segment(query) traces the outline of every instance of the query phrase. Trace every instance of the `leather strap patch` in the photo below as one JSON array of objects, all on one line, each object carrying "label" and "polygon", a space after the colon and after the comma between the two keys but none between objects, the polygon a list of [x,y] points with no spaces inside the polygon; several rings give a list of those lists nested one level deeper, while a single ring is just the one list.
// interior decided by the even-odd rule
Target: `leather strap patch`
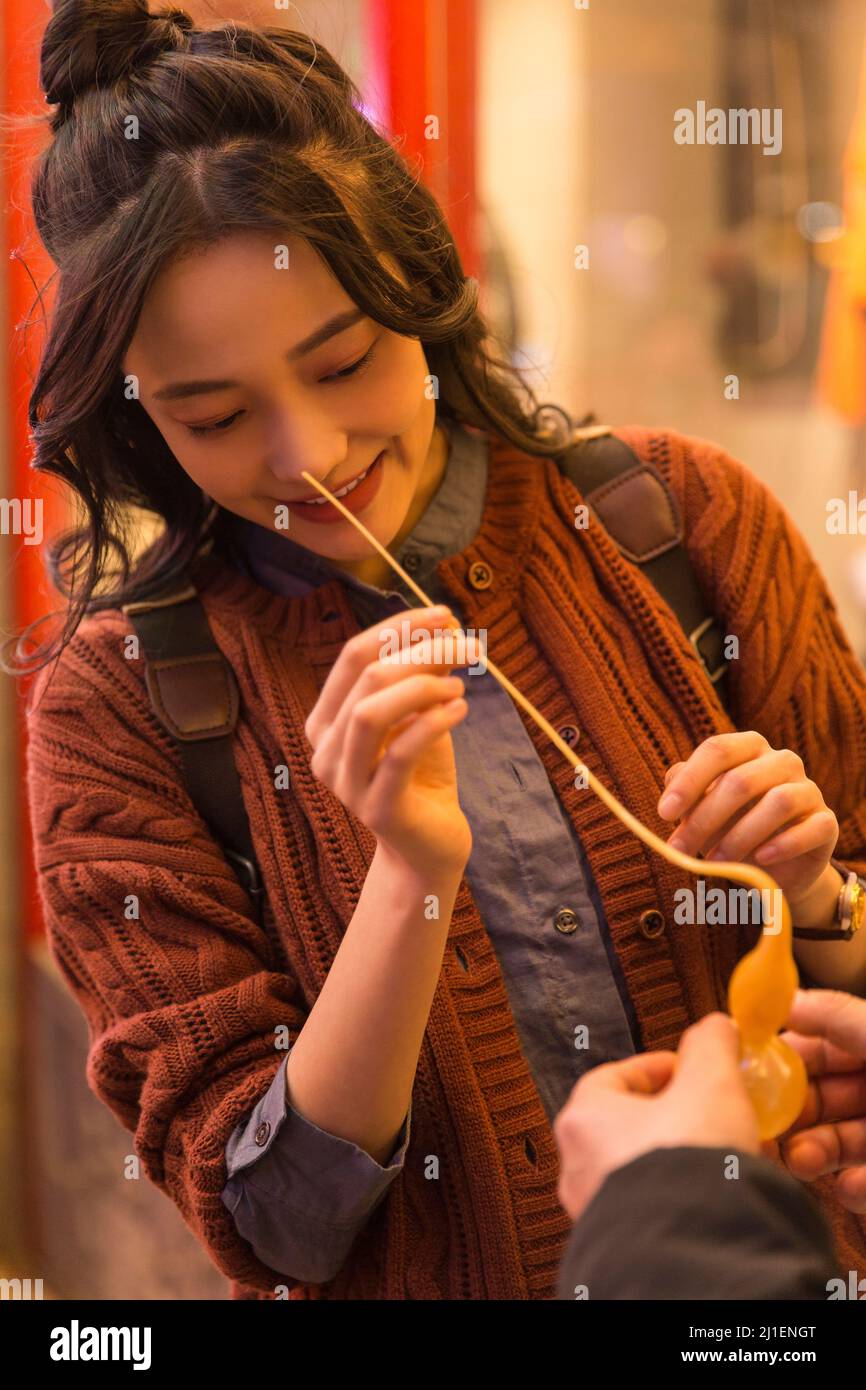
[{"label": "leather strap patch", "polygon": [[179,740],[192,741],[230,734],[235,729],[239,707],[239,694],[234,674],[221,652],[208,652],[189,656],[159,659],[146,663],[146,682],[154,707],[172,734]]},{"label": "leather strap patch", "polygon": [[642,564],[666,552],[682,542],[683,536],[682,523],[674,497],[658,474],[641,463],[586,495],[588,506],[597,511],[603,524],[616,538],[622,552],[635,563]]}]

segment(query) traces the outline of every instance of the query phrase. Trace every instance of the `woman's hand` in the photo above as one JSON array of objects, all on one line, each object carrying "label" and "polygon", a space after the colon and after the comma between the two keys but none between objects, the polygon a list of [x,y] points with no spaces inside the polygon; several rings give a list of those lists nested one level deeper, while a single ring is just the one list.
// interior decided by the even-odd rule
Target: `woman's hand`
[{"label": "woman's hand", "polygon": [[[449,626],[450,609],[439,607],[403,611],[353,636],[343,647],[306,722],[305,731],[314,751],[311,766],[314,773],[373,833],[379,842],[416,871],[463,870],[471,851],[471,830],[458,802],[455,765],[450,731],[467,713],[463,679],[449,674],[455,663],[434,662],[431,640],[411,641],[412,634],[442,632]],[[384,630],[401,633],[399,649],[386,660],[381,658]],[[482,654],[479,643],[467,644],[466,665],[475,663]],[[425,661],[418,659],[422,645]]]},{"label": "woman's hand", "polygon": [[819,787],[807,777],[802,759],[790,749],[774,750],[759,732],[749,731],[714,735],[701,743],[686,761],[674,764],[668,771],[657,812],[665,820],[682,818],[668,841],[674,848],[712,860],[751,862],[767,868],[786,895],[796,922],[798,906],[804,909],[798,925],[817,925],[831,911],[841,880],[829,864],[839,833],[837,818],[826,805]]},{"label": "woman's hand", "polygon": [[721,1013],[712,1013],[684,1032],[677,1053],[666,1051],[645,1053],[593,1068],[579,1080],[553,1126],[560,1154],[559,1201],[574,1221],[578,1218],[610,1172],[659,1147],[705,1146],[759,1153],[757,1125],[739,1065],[737,1031],[731,1020]]}]

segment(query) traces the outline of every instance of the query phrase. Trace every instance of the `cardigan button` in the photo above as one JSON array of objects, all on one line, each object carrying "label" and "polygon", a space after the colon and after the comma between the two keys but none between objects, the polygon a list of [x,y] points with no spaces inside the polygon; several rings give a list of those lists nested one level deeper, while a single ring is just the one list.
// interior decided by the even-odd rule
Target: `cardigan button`
[{"label": "cardigan button", "polygon": [[556,930],[564,934],[571,934],[576,931],[579,924],[578,918],[575,912],[569,908],[565,907],[559,909],[555,915],[553,921]]},{"label": "cardigan button", "polygon": [[255,1133],[254,1139],[257,1146],[262,1147],[266,1144],[271,1132],[271,1127],[268,1121],[263,1121],[258,1127]]},{"label": "cardigan button", "polygon": [[557,730],[559,736],[571,749],[577,744],[580,738],[580,730],[576,725],[570,724],[565,724]]},{"label": "cardigan button", "polygon": [[491,568],[485,562],[475,562],[470,567],[468,573],[468,580],[471,586],[477,590],[484,590],[490,587],[493,576]]},{"label": "cardigan button", "polygon": [[649,909],[642,913],[639,919],[639,929],[645,938],[651,940],[659,937],[665,931],[665,920],[663,914],[657,909]]}]

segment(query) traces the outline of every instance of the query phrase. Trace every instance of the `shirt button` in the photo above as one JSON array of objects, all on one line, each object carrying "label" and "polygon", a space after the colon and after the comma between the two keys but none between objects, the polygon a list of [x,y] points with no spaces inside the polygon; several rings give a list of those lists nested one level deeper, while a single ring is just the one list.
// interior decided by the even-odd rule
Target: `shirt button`
[{"label": "shirt button", "polygon": [[577,916],[573,910],[566,907],[558,910],[554,917],[553,922],[556,929],[563,934],[570,934],[576,931],[579,924]]},{"label": "shirt button", "polygon": [[418,554],[414,552],[407,555],[403,561],[403,565],[406,570],[410,572],[415,572],[419,568],[420,562],[420,558]]},{"label": "shirt button", "polygon": [[578,727],[572,724],[566,724],[557,730],[559,736],[571,749],[577,744],[580,738],[580,731]]},{"label": "shirt button", "polygon": [[262,1147],[266,1144],[271,1132],[271,1127],[268,1121],[263,1121],[258,1127],[255,1133],[254,1139],[257,1146]]},{"label": "shirt button", "polygon": [[639,919],[639,929],[644,937],[651,940],[660,936],[665,931],[665,920],[663,914],[657,909],[651,909],[642,913]]},{"label": "shirt button", "polygon": [[493,577],[491,568],[485,562],[475,562],[470,567],[468,573],[468,580],[471,586],[477,590],[484,590],[490,587]]}]

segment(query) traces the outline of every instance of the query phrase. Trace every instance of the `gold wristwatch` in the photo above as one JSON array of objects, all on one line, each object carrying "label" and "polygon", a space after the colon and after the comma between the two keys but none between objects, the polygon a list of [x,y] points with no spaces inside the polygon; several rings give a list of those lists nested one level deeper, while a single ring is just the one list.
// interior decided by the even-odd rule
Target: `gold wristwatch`
[{"label": "gold wristwatch", "polygon": [[793,928],[793,936],[798,939],[827,940],[850,940],[861,928],[866,917],[866,887],[856,872],[847,870],[844,866],[831,861],[845,879],[838,898],[835,916],[836,927],[828,931],[815,928]]}]

